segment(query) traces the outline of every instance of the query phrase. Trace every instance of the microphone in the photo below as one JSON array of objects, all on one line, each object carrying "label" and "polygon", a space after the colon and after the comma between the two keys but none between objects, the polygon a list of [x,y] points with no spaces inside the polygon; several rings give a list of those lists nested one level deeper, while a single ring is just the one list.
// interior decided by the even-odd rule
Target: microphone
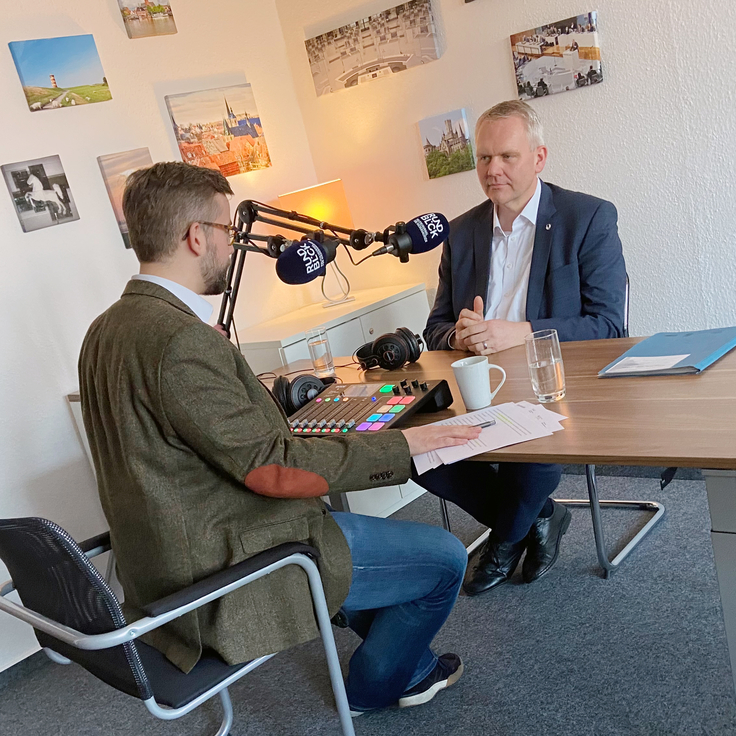
[{"label": "microphone", "polygon": [[278,277],[282,282],[292,285],[296,285],[308,283],[325,274],[327,264],[335,260],[338,247],[341,243],[336,240],[326,240],[321,243],[310,239],[295,242],[293,246],[289,247],[278,256],[276,263],[276,272]]},{"label": "microphone", "polygon": [[413,219],[407,223],[397,223],[395,232],[389,236],[387,244],[372,254],[374,256],[390,253],[400,258],[402,262],[408,261],[409,254],[416,254],[426,252],[435,248],[445,241],[449,233],[449,222],[444,215],[437,213],[428,213]]}]

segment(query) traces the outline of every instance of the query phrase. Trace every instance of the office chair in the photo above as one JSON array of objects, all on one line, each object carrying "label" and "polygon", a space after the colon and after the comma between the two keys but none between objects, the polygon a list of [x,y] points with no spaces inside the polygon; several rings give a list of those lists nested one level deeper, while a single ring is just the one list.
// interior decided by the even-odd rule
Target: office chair
[{"label": "office chair", "polygon": [[[319,552],[304,543],[284,543],[221,571],[144,607],[145,617],[127,625],[118,600],[90,559],[111,549],[108,532],[78,545],[61,527],[43,518],[0,519],[0,557],[10,571],[11,579],[0,588],[0,609],[34,627],[38,642],[53,661],[62,664],[77,663],[114,688],[141,700],[155,717],[169,721],[189,713],[214,695],[218,694],[225,714],[216,736],[227,736],[233,723],[233,710],[227,687],[274,656],[265,656],[232,667],[213,655],[204,655],[190,673],[184,674],[153,647],[135,639],[148,632],[287,565],[300,565],[307,575],[344,736],[355,736],[320,576],[315,560]],[[15,604],[5,597],[16,589],[24,605]]]},{"label": "office chair", "polygon": [[[556,502],[571,508],[590,508],[593,526],[597,557],[605,579],[609,578],[619,567],[623,561],[665,515],[665,507],[661,503],[650,501],[599,500],[595,464],[586,464],[585,469],[589,499],[555,499]],[[606,508],[632,509],[649,511],[654,514],[639,531],[612,560],[608,557],[601,517],[601,507]],[[630,281],[626,274],[623,337],[629,337]],[[447,503],[446,499],[440,499],[442,522],[445,529],[451,532]],[[487,530],[467,548],[468,556],[487,539],[491,530]]]}]

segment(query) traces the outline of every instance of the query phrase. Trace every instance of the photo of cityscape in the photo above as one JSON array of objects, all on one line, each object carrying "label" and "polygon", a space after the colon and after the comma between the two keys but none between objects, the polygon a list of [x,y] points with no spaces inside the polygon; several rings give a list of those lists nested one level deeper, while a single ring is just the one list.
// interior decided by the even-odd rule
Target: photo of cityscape
[{"label": "photo of cityscape", "polygon": [[459,109],[448,113],[427,118],[419,122],[419,128],[422,141],[428,175],[430,179],[476,169],[472,145],[468,133],[468,128],[465,110]]},{"label": "photo of cityscape", "polygon": [[439,59],[440,52],[433,14],[430,0],[412,0],[387,10],[306,40],[306,47],[316,92],[318,96],[388,76]]},{"label": "photo of cityscape", "polygon": [[94,103],[111,100],[112,96],[102,66],[93,36],[83,35],[13,42],[9,45],[30,111],[38,111]]},{"label": "photo of cityscape", "polygon": [[130,39],[145,37],[175,34],[177,30],[170,4],[159,4],[149,0],[117,0],[127,33]]},{"label": "photo of cityscape", "polygon": [[525,100],[559,93],[599,83],[603,80],[600,47],[597,29],[598,24],[596,11],[511,35],[510,38],[519,98]]},{"label": "photo of cityscape", "polygon": [[1,169],[23,231],[26,233],[51,226],[79,220],[79,215],[59,155],[44,158],[3,165]]},{"label": "photo of cityscape", "polygon": [[218,170],[227,177],[272,166],[259,115],[250,84],[242,84],[227,87],[167,96],[165,98],[183,162]]},{"label": "photo of cityscape", "polygon": [[126,248],[131,248],[128,232],[128,228],[123,212],[122,202],[125,185],[128,177],[136,170],[154,164],[148,148],[140,148],[128,151],[100,156],[97,159],[124,243]]}]

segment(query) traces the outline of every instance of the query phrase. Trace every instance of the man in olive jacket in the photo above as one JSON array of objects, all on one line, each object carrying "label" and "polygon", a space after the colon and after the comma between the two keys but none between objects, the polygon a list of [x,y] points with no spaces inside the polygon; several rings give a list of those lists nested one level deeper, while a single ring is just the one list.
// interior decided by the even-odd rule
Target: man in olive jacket
[{"label": "man in olive jacket", "polygon": [[[342,608],[349,623],[365,639],[351,660],[347,694],[355,713],[392,704],[415,705],[459,678],[463,667],[457,654],[434,655],[428,646],[454,605],[465,567],[465,550],[455,537],[429,526],[329,512],[320,498],[329,491],[347,491],[405,482],[411,475],[411,455],[467,440],[479,432],[472,428],[430,427],[340,437],[294,438],[281,408],[255,377],[237,348],[207,323],[212,306],[199,295],[222,293],[232,251],[227,180],[217,172],[180,163],[165,163],[133,173],[125,190],[124,209],[132,243],[142,271],[129,282],[120,300],[94,321],[85,338],[78,364],[83,414],[129,616],[140,616],[142,606],[282,542],[302,541],[315,546],[330,613]],[[192,669],[205,649],[215,652],[231,665],[296,645],[318,635],[305,573],[294,566],[277,571],[151,633],[146,639],[185,672]]]}]

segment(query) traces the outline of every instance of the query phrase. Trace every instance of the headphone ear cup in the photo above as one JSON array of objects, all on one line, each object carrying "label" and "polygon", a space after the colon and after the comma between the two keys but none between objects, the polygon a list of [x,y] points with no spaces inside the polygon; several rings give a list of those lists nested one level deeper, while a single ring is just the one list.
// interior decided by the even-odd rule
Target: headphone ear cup
[{"label": "headphone ear cup", "polygon": [[272,389],[272,393],[286,414],[288,416],[295,412],[291,405],[289,397],[290,382],[288,378],[284,376],[278,376],[275,380]]},{"label": "headphone ear cup", "polygon": [[293,408],[291,414],[295,413],[324,390],[325,385],[320,379],[313,375],[306,374],[297,376],[290,384],[289,393],[290,403]]},{"label": "headphone ear cup", "polygon": [[400,368],[406,363],[408,355],[409,348],[405,338],[397,333],[390,333],[381,336],[374,341],[373,346],[373,351],[381,368],[388,370],[395,370]]},{"label": "headphone ear cup", "polygon": [[412,363],[416,362],[421,355],[423,342],[419,336],[412,332],[409,328],[399,327],[397,330],[397,334],[403,335],[406,340],[408,347],[408,355],[407,362]]},{"label": "headphone ear cup", "polygon": [[375,367],[378,367],[378,363],[373,351],[373,343],[371,342],[363,345],[356,350],[354,354],[355,359],[357,360],[362,370],[368,370]]}]

